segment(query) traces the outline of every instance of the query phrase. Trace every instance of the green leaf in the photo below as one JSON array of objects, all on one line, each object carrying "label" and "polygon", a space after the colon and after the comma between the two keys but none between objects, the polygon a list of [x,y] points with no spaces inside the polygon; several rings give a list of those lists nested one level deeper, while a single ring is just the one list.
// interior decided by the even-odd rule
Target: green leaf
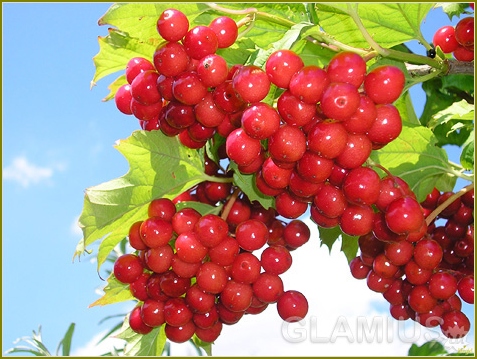
[{"label": "green leaf", "polygon": [[309,23],[300,23],[295,25],[294,25],[288,30],[285,33],[280,39],[272,44],[272,46],[267,49],[260,49],[248,59],[246,64],[252,64],[259,67],[263,67],[265,64],[269,56],[275,51],[281,49],[290,49],[296,42],[300,37],[301,31],[313,25]]},{"label": "green leaf", "polygon": [[155,50],[160,43],[160,41],[153,43],[143,41],[136,38],[132,38],[126,33],[113,29],[109,29],[109,34],[104,37],[98,37],[99,46],[100,48],[99,53],[94,56],[93,60],[96,70],[92,80],[92,86],[94,86],[96,82],[105,77],[116,72],[124,70],[129,60],[134,57],[143,57],[151,61]]},{"label": "green leaf", "polygon": [[[407,41],[415,39],[422,39],[422,35],[420,31],[420,25],[427,14],[432,7],[432,3],[361,3],[357,5],[358,9],[358,14],[366,30],[379,45],[385,48],[389,48]],[[368,48],[369,44],[365,39],[350,15],[352,10],[344,3],[326,3],[328,4],[317,3],[316,6],[318,16],[320,21],[319,24],[326,32],[341,42],[354,47],[361,48]]]},{"label": "green leaf", "polygon": [[445,109],[438,112],[433,115],[427,126],[432,129],[440,125],[450,122],[451,120],[472,121],[474,120],[474,105],[469,104],[466,100],[462,100],[458,102],[455,102],[451,105]]},{"label": "green leaf", "polygon": [[122,302],[126,301],[135,300],[129,288],[129,284],[121,283],[112,273],[107,280],[107,285],[103,288],[104,295],[100,298],[94,302],[89,305],[89,307],[100,305],[102,306],[110,304]]},{"label": "green leaf", "polygon": [[436,146],[436,139],[431,130],[421,126],[409,126],[403,126],[403,129],[399,137],[378,151],[373,151],[371,155],[371,159],[389,170],[393,175],[398,176],[408,183],[420,202],[426,197],[438,183],[440,191],[451,191],[454,187],[456,177],[450,164],[445,150]]},{"label": "green leaf", "polygon": [[59,354],[60,346],[62,349],[62,356],[68,356],[70,355],[72,339],[75,327],[75,323],[71,323],[66,332],[63,338],[60,342],[57,349],[56,353],[57,357]]},{"label": "green leaf", "polygon": [[235,185],[239,187],[242,191],[248,197],[250,201],[258,201],[266,210],[274,206],[274,197],[267,196],[260,192],[256,186],[255,181],[255,174],[243,174],[239,172],[236,162],[231,161],[229,166],[234,172],[233,176]]},{"label": "green leaf", "polygon": [[126,356],[161,356],[163,352],[166,342],[165,325],[155,328],[149,333],[145,335],[139,334],[132,330],[129,325],[129,313],[125,318],[120,333],[116,335],[117,338],[124,339],[127,343],[125,347],[124,354]]},{"label": "green leaf", "polygon": [[115,80],[108,86],[108,90],[110,90],[109,94],[101,101],[106,102],[114,99],[115,95],[118,90],[122,85],[127,84],[127,82],[125,74],[124,74],[120,76]]},{"label": "green leaf", "polygon": [[150,202],[156,198],[173,198],[186,190],[203,181],[215,179],[204,174],[203,158],[198,151],[182,146],[176,137],[167,137],[160,131],[135,131],[129,138],[119,141],[115,147],[129,161],[129,171],[123,176],[110,181],[87,189],[85,194],[83,210],[79,220],[83,233],[84,239],[79,243],[75,256],[81,254],[81,249],[102,238],[98,254],[98,269],[113,249],[129,232],[130,226],[135,222],[147,218],[147,209]]},{"label": "green leaf", "polygon": [[[163,11],[171,7],[171,3],[117,3],[112,5],[102,17],[98,20],[98,25],[109,25],[114,26],[118,29],[129,34],[129,36],[146,41],[157,41],[160,37],[156,28],[157,20]],[[174,4],[174,8],[182,11],[187,15],[190,23],[194,24],[194,19],[210,8],[204,4],[198,3],[179,4]]]},{"label": "green leaf", "polygon": [[467,6],[467,3],[462,3],[454,2],[456,3],[447,2],[445,3],[441,3],[435,7],[440,6],[445,14],[447,14],[448,18],[452,21],[453,17],[456,16],[458,17],[460,15],[464,12]]},{"label": "green leaf", "polygon": [[417,344],[412,344],[408,352],[408,356],[439,356],[443,354],[447,354],[447,352],[443,345],[439,342],[434,340],[427,342],[420,346],[416,345]]},{"label": "green leaf", "polygon": [[212,356],[212,343],[206,342],[205,342],[200,339],[195,335],[194,335],[191,340],[193,345],[197,348],[199,356],[200,355],[202,355],[200,351],[200,349],[203,349],[206,353],[208,356]]},{"label": "green leaf", "polygon": [[196,210],[203,216],[207,214],[218,214],[222,208],[223,207],[219,206],[215,207],[205,203],[190,201],[186,201],[184,202],[180,202],[176,204],[176,207],[177,211],[178,211],[184,208],[192,208]]},{"label": "green leaf", "polygon": [[463,146],[462,151],[460,158],[461,165],[466,169],[471,170],[473,170],[474,166],[474,148],[475,134],[473,129],[472,131],[466,142],[465,142]]},{"label": "green leaf", "polygon": [[332,228],[325,228],[318,226],[319,236],[321,245],[325,245],[328,247],[330,252],[331,252],[332,247],[336,241],[341,238],[341,250],[345,255],[349,263],[354,257],[355,259],[358,249],[358,237],[352,236],[347,235],[342,232],[339,226],[336,226]]}]

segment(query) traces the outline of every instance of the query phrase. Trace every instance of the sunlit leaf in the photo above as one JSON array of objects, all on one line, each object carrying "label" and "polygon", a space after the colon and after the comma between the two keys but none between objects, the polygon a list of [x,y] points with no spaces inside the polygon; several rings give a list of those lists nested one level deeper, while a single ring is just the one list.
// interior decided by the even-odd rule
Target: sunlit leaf
[{"label": "sunlit leaf", "polygon": [[425,196],[432,191],[437,182],[443,187],[437,189],[444,191],[451,191],[454,186],[456,178],[452,173],[452,168],[448,160],[446,152],[441,148],[436,146],[436,139],[430,129],[420,126],[404,126],[402,131],[399,137],[381,149],[372,153],[371,158],[386,168],[394,175],[400,177],[408,183],[420,201],[424,200]]},{"label": "sunlit leaf", "polygon": [[[384,48],[389,48],[410,40],[423,38],[420,29],[420,24],[432,7],[432,3],[358,3],[358,14],[366,30],[372,37],[374,41]],[[316,10],[319,20],[319,25],[329,34],[339,41],[358,48],[369,48],[370,44],[365,39],[356,24],[350,16],[352,4],[342,3],[334,3],[330,4],[316,3]]]},{"label": "sunlit leaf", "polygon": [[143,57],[152,61],[152,57],[156,48],[160,44],[160,40],[153,43],[140,40],[136,38],[132,38],[126,33],[113,29],[109,29],[109,35],[102,37],[98,37],[99,47],[100,49],[98,54],[93,57],[93,61],[96,69],[94,76],[92,80],[92,86],[101,79],[109,75],[119,71],[124,71],[129,60],[134,57]]},{"label": "sunlit leaf", "polygon": [[237,169],[237,165],[232,161],[230,164],[230,168],[234,170],[234,174],[233,176],[235,184],[246,194],[250,201],[257,201],[266,209],[270,208],[274,206],[274,198],[261,193],[256,186],[255,182],[255,178],[254,174],[243,174]]},{"label": "sunlit leaf", "polygon": [[115,278],[114,274],[111,274],[107,281],[107,285],[103,288],[104,295],[100,298],[94,302],[89,305],[89,307],[98,306],[98,305],[102,306],[110,304],[122,302],[131,300],[135,300],[129,288],[129,284],[122,283]]},{"label": "sunlit leaf", "polygon": [[84,237],[83,247],[87,247],[92,243],[101,239],[98,257],[98,269],[116,245],[128,234],[130,226],[135,222],[147,218],[147,207],[151,200],[162,197],[173,198],[193,186],[205,180],[209,180],[214,178],[204,174],[204,167],[203,160],[198,151],[182,146],[176,137],[167,137],[160,131],[135,131],[129,138],[119,141],[115,147],[129,162],[129,172],[123,176],[102,184],[86,189],[83,209],[79,222],[82,228]]},{"label": "sunlit leaf", "polygon": [[164,332],[165,325],[155,328],[149,333],[144,335],[134,332],[129,325],[129,313],[125,318],[120,333],[115,336],[116,338],[123,339],[127,342],[124,351],[124,356],[161,356],[163,352],[166,341],[165,330]]}]

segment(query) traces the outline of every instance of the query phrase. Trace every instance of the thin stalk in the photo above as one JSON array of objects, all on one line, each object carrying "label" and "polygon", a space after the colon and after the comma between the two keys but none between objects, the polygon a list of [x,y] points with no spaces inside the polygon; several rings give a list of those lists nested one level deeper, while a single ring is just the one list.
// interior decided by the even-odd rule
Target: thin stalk
[{"label": "thin stalk", "polygon": [[241,192],[240,188],[237,187],[227,202],[223,209],[221,216],[222,219],[226,220],[234,204],[238,197]]},{"label": "thin stalk", "polygon": [[455,193],[442,203],[435,209],[430,213],[426,220],[427,225],[430,225],[435,218],[446,208],[457,199],[464,195],[466,193],[474,189],[474,183],[472,183],[467,186],[463,188],[459,191]]}]

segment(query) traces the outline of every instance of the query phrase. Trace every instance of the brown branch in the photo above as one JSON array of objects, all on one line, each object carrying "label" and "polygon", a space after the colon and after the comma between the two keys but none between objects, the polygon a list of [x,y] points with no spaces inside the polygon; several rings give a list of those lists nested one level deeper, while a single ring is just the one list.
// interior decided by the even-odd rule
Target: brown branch
[{"label": "brown branch", "polygon": [[[456,74],[473,75],[475,74],[474,66],[474,62],[468,62],[453,60],[448,60],[448,70],[444,75]],[[434,70],[434,68],[428,65],[422,65],[406,64],[406,68],[412,77],[416,77],[425,76],[431,74]]]}]

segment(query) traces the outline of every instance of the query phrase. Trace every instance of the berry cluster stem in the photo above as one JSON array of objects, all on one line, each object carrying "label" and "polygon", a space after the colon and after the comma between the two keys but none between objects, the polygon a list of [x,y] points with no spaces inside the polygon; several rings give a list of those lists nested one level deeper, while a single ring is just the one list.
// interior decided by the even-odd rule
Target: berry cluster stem
[{"label": "berry cluster stem", "polygon": [[241,192],[240,188],[236,188],[227,202],[223,209],[221,216],[222,219],[226,220],[233,206],[233,205]]},{"label": "berry cluster stem", "polygon": [[428,225],[446,208],[457,199],[473,189],[474,189],[474,183],[472,183],[465,187],[464,187],[459,191],[455,193],[442,203],[430,213],[426,220],[427,225]]}]

